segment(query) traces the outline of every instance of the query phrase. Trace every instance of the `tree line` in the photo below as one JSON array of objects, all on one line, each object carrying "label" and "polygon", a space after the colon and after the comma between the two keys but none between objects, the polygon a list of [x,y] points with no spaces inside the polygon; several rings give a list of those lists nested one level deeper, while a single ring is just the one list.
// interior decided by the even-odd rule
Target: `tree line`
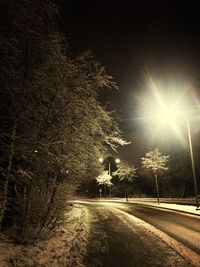
[{"label": "tree line", "polygon": [[[109,162],[112,162],[110,175],[105,169],[93,182],[89,181],[85,186],[82,191],[88,187],[90,189],[87,193],[93,196],[98,196],[98,188],[101,187],[106,193],[101,195],[108,197],[106,187],[112,187],[112,197],[125,197],[128,201],[128,196],[135,197],[157,197],[159,203],[159,197],[175,197],[177,198],[194,197],[194,188],[190,158],[185,151],[179,150],[177,148],[176,153],[172,153],[169,155],[164,155],[156,148],[144,154],[146,155],[140,159],[141,163],[138,165],[132,164],[122,160],[116,166],[114,159],[108,158]],[[108,168],[104,163],[104,169]]]},{"label": "tree line", "polygon": [[28,242],[44,235],[63,220],[65,211],[71,207],[65,202],[73,193],[79,183],[85,179],[97,176],[102,169],[98,159],[102,154],[108,154],[110,150],[127,143],[122,139],[119,128],[109,112],[104,109],[98,100],[99,91],[117,87],[112,78],[106,74],[105,70],[94,58],[91,54],[87,52],[75,58],[70,55],[70,51],[63,35],[58,32],[58,26],[59,8],[49,0],[2,0],[0,4],[0,56],[1,60],[0,69],[0,174],[0,224],[1,230],[9,230],[10,236],[19,242]]},{"label": "tree line", "polygon": [[[109,172],[105,170],[97,177],[96,176],[96,181],[99,186],[104,186],[104,191],[106,191],[106,187],[109,187],[109,191],[111,192],[111,187],[116,183],[117,185],[117,180],[122,183],[124,195],[127,202],[129,197],[130,193],[135,194],[136,187],[131,188],[133,183],[137,182],[137,169],[134,164],[131,164],[125,161],[119,161],[119,165],[115,166],[116,170],[111,174],[110,169]],[[158,204],[160,203],[159,198],[160,198],[160,194],[158,176],[162,176],[168,169],[169,155],[162,155],[158,148],[155,149],[146,153],[145,156],[141,158],[141,169],[148,174],[153,174],[155,181]],[[114,181],[112,180],[112,176],[119,178]],[[101,190],[100,192],[102,192],[102,188]],[[110,167],[110,161],[109,164]],[[141,177],[138,178],[141,179]],[[106,196],[106,194],[103,195]],[[141,196],[141,191],[140,194]],[[111,198],[111,193],[110,196]]]}]

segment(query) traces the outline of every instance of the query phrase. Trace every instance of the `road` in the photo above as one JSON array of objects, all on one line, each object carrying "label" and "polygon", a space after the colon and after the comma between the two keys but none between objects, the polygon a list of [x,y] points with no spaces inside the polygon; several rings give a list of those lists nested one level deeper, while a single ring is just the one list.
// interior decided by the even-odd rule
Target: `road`
[{"label": "road", "polygon": [[160,209],[153,207],[148,207],[142,204],[124,203],[118,203],[102,201],[82,201],[81,204],[86,206],[90,214],[90,233],[85,264],[88,267],[147,267],[155,267],[159,266],[166,267],[180,267],[200,266],[200,218],[197,216],[182,214],[177,212]]}]

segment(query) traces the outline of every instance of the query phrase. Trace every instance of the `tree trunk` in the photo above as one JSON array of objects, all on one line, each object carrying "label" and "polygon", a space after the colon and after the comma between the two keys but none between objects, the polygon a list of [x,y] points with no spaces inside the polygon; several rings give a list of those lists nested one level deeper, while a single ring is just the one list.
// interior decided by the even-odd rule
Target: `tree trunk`
[{"label": "tree trunk", "polygon": [[181,195],[181,198],[185,198],[186,196],[186,179],[183,179],[183,183]]},{"label": "tree trunk", "polygon": [[128,201],[128,187],[126,183],[125,185],[125,196],[127,203]]},{"label": "tree trunk", "polygon": [[26,197],[25,208],[24,214],[23,227],[24,225],[27,226],[28,224],[29,216],[31,204],[32,190],[32,183],[31,181],[30,189],[28,193],[28,197]]},{"label": "tree trunk", "polygon": [[160,204],[160,200],[159,191],[158,181],[157,177],[157,173],[155,173],[156,189],[157,191],[157,198],[158,204]]},{"label": "tree trunk", "polygon": [[24,200],[23,206],[24,204],[23,211],[23,218],[20,222],[20,227],[18,233],[18,238],[21,242],[22,241],[26,232],[26,231],[28,224],[30,211],[31,203],[31,198],[32,188],[32,184],[30,190],[30,191],[31,192],[27,193],[27,187],[25,184],[23,194],[23,202]]},{"label": "tree trunk", "polygon": [[1,229],[3,219],[4,219],[5,212],[8,200],[8,187],[11,170],[13,158],[14,152],[14,144],[16,135],[17,123],[17,117],[15,117],[15,118],[12,131],[11,140],[9,148],[9,152],[8,163],[5,173],[5,177],[4,184],[2,192],[2,197],[0,205],[0,227]]},{"label": "tree trunk", "polygon": [[49,204],[48,205],[46,213],[43,220],[42,224],[43,228],[46,224],[47,219],[49,215],[52,205],[54,201],[55,196],[58,189],[59,182],[58,181],[58,177],[57,177],[54,183],[54,185],[50,200]]},{"label": "tree trunk", "polygon": [[111,184],[109,187],[109,198],[111,198],[111,193],[112,195],[111,190]]}]

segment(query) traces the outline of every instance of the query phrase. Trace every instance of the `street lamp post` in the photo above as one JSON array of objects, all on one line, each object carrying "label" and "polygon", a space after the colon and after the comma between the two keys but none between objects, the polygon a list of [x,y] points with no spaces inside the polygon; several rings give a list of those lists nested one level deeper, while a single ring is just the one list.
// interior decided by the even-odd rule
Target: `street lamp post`
[{"label": "street lamp post", "polygon": [[[195,209],[199,209],[199,197],[198,193],[197,180],[195,168],[195,164],[194,159],[192,142],[190,126],[190,122],[189,118],[186,117],[186,112],[180,112],[176,111],[176,106],[173,106],[173,108],[169,106],[165,106],[163,103],[164,107],[165,108],[162,108],[160,112],[157,113],[160,115],[155,115],[155,117],[161,120],[161,122],[165,121],[169,123],[170,122],[173,126],[176,125],[175,120],[177,118],[181,119],[185,121],[187,125],[187,131],[189,148],[191,161],[192,169],[192,174],[193,178],[195,195],[196,205],[197,208]],[[177,109],[178,111],[178,106]]]},{"label": "street lamp post", "polygon": [[108,172],[110,176],[111,174],[111,169],[110,160],[108,163]]},{"label": "street lamp post", "polygon": [[99,191],[100,197],[101,198],[102,189],[100,187]]},{"label": "street lamp post", "polygon": [[[111,163],[109,159],[108,162],[108,173],[111,177]],[[120,159],[118,158],[116,158],[115,161],[116,164],[119,164],[120,163]],[[111,199],[111,184],[109,187],[109,196]],[[99,158],[99,162],[102,163],[104,162],[104,160],[101,156],[101,158]]]},{"label": "street lamp post", "polygon": [[[111,177],[111,169],[110,160],[108,163],[108,172]],[[109,196],[111,199],[111,185],[109,185]]]},{"label": "street lamp post", "polygon": [[194,184],[195,194],[196,204],[197,208],[195,209],[199,209],[199,198],[198,191],[197,182],[196,175],[195,166],[193,152],[192,141],[191,137],[190,124],[188,119],[186,119],[187,124],[188,138],[189,144],[190,154],[192,167],[192,171]]},{"label": "street lamp post", "polygon": [[[185,121],[187,126],[188,143],[190,156],[191,160],[192,173],[194,185],[196,204],[198,210],[200,207],[200,201],[198,193],[198,189],[194,158],[193,151],[191,134],[190,123],[190,118],[192,114],[197,112],[198,108],[194,112],[194,104],[192,99],[188,98],[189,99],[183,98],[182,92],[179,96],[173,89],[173,94],[169,95],[169,91],[162,96],[161,92],[151,78],[150,82],[152,94],[152,98],[147,98],[147,102],[146,102],[144,107],[145,115],[148,111],[148,115],[140,118],[146,119],[153,118],[158,120],[159,127],[165,122],[170,124],[181,137],[180,133],[177,128],[177,123],[176,119],[181,119]],[[151,111],[150,117],[149,115],[149,111]],[[145,108],[148,107],[148,110]]]}]

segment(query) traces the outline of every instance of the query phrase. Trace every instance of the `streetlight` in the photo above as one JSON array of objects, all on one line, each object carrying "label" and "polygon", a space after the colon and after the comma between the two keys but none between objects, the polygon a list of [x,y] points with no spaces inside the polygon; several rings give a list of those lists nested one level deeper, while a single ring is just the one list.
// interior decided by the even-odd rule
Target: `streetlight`
[{"label": "streetlight", "polygon": [[[187,108],[184,106],[178,105],[178,101],[175,101],[177,102],[171,104],[169,103],[166,104],[158,93],[156,95],[157,101],[159,98],[157,105],[154,105],[154,113],[148,118],[151,118],[158,119],[161,124],[165,123],[169,123],[177,132],[177,118],[182,119],[186,122],[187,128],[188,141],[190,154],[192,168],[192,172],[194,185],[196,204],[197,208],[195,209],[199,209],[199,198],[198,191],[197,182],[194,159],[192,142],[190,126],[190,121],[188,117],[188,114],[192,112],[187,112]],[[159,109],[155,110],[155,108],[156,107]]]},{"label": "streetlight", "polygon": [[[186,117],[180,114],[176,114],[175,108],[172,113],[172,109],[168,108],[168,109],[166,108],[164,113],[162,114],[161,112],[161,118],[163,118],[169,122],[173,122],[175,118],[180,118],[184,120],[186,122],[187,128],[188,142],[189,146],[190,156],[192,168],[192,172],[194,185],[195,195],[197,209],[199,209],[199,199],[197,183],[196,173],[195,166],[193,151],[192,140],[191,135],[190,124],[190,120]],[[163,115],[165,116],[162,116]]]},{"label": "streetlight", "polygon": [[116,164],[119,164],[120,163],[120,159],[118,158],[116,159],[115,160]]},{"label": "streetlight", "polygon": [[[110,160],[105,160],[108,161],[108,173],[111,177],[111,164]],[[115,161],[116,164],[119,164],[120,163],[120,159],[118,158],[116,158]],[[104,161],[104,160],[101,156],[99,159],[100,164],[101,163],[105,162]],[[109,195],[111,198],[111,184],[109,187]]]},{"label": "streetlight", "polygon": [[[108,161],[108,174],[111,175],[111,164],[110,160],[105,160]],[[118,158],[116,158],[115,161],[116,164],[119,164],[120,163],[120,159]],[[99,159],[100,164],[101,163],[105,162],[104,161],[104,160],[101,156]]]},{"label": "streetlight", "polygon": [[102,157],[100,159],[99,157],[99,162],[102,163],[104,162],[102,161],[104,161]]}]

